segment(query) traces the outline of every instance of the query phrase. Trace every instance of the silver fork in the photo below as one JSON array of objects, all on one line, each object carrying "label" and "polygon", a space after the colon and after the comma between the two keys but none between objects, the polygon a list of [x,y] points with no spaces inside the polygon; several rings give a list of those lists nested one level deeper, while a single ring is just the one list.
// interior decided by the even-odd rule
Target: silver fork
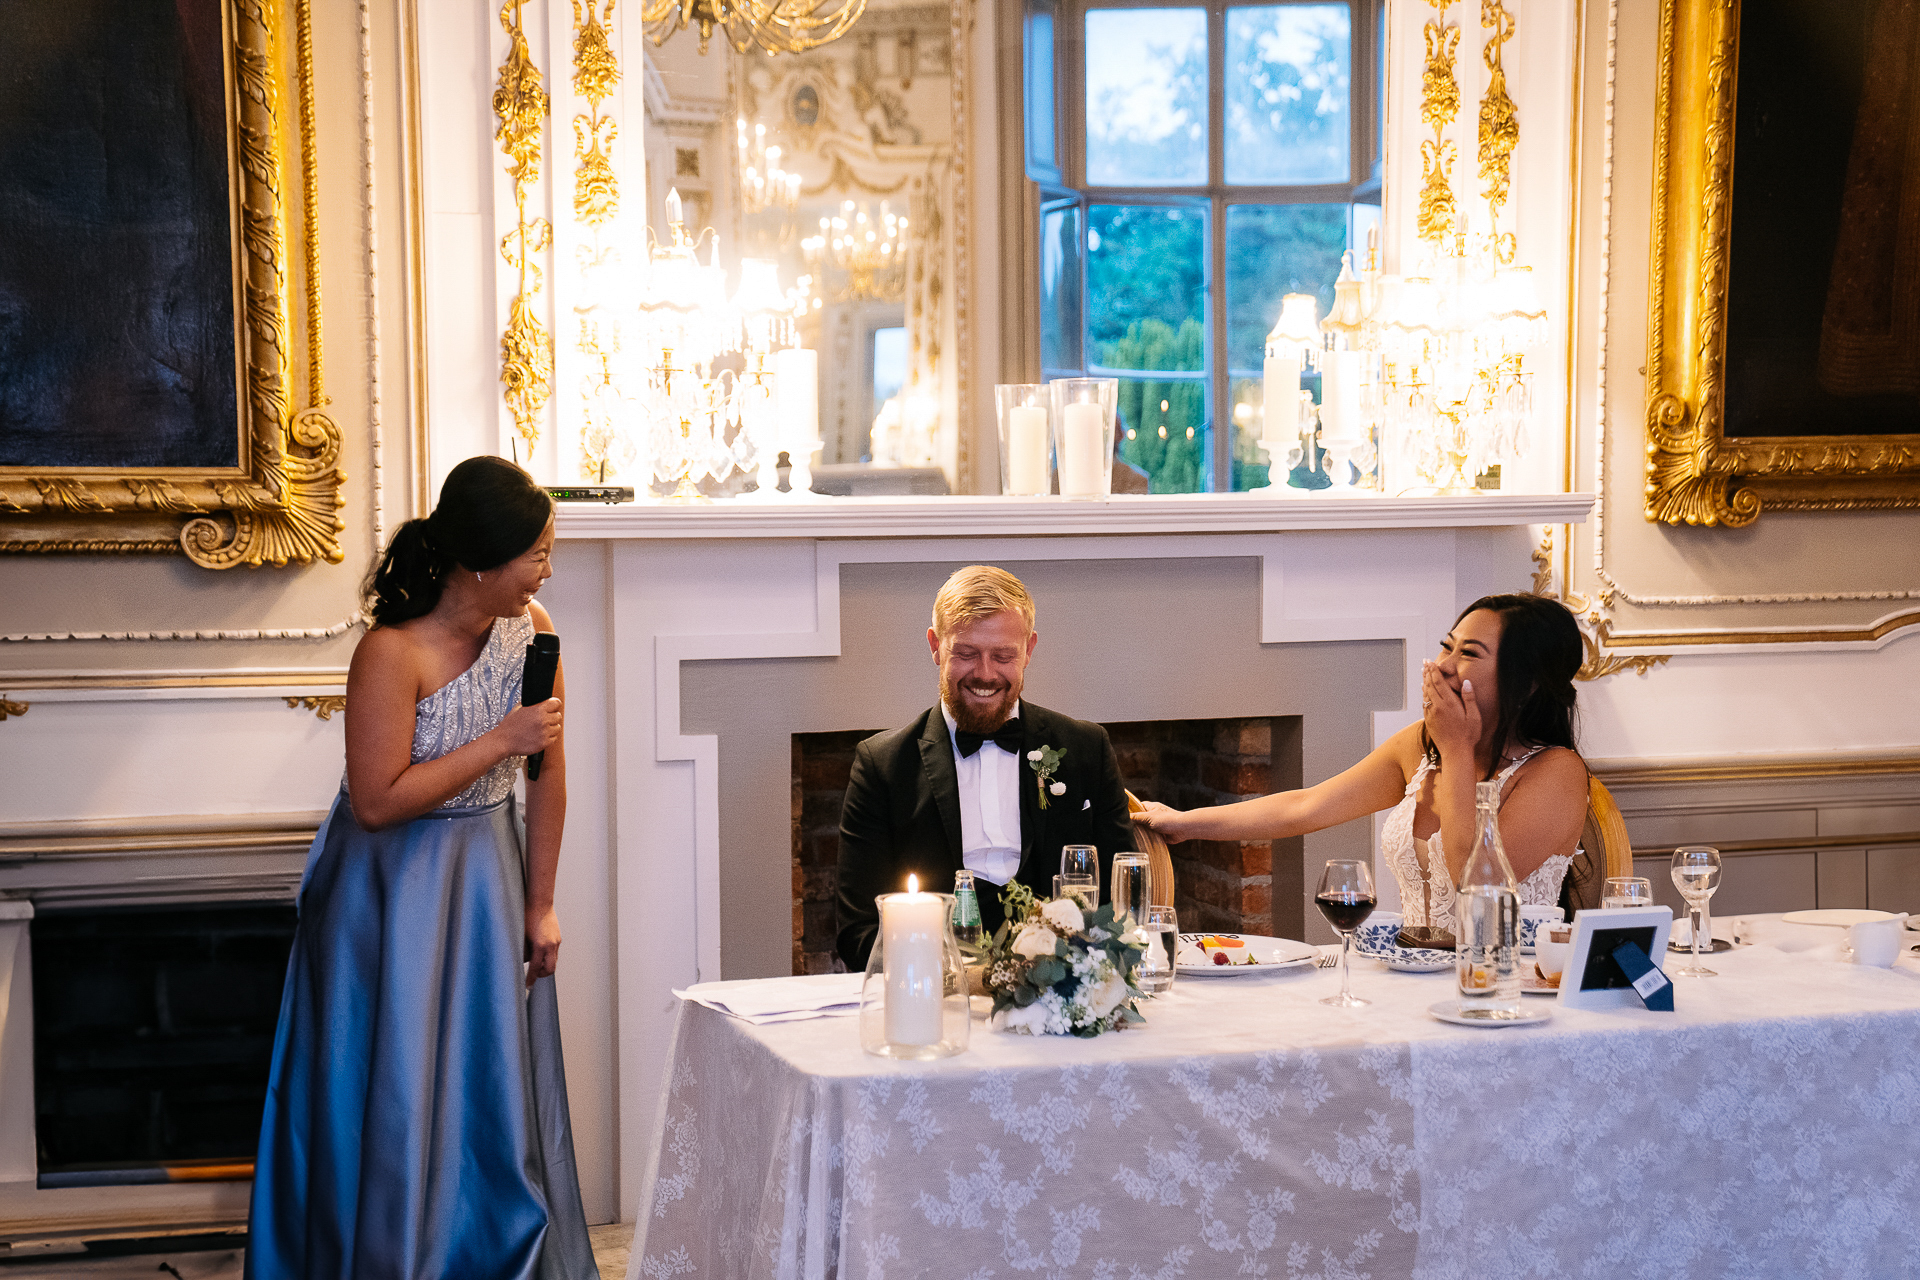
[{"label": "silver fork", "polygon": [[1327,969],[1334,967],[1338,964],[1340,956],[1338,952],[1322,951],[1316,961],[1316,968]]}]

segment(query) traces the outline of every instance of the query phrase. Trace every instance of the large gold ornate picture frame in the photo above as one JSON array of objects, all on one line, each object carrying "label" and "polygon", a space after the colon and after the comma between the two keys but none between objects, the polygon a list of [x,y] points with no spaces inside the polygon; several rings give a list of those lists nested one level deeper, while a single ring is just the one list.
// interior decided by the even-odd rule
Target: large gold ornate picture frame
[{"label": "large gold ornate picture frame", "polygon": [[[238,465],[222,467],[128,467],[19,464],[0,467],[0,553],[181,553],[209,569],[341,560],[340,431],[326,414],[321,357],[312,55],[308,0],[221,0],[237,392]],[[304,379],[297,378],[294,345],[304,329]]]},{"label": "large gold ornate picture frame", "polygon": [[1724,430],[1729,250],[1731,245],[1740,19],[1740,0],[1662,0],[1656,127],[1647,378],[1647,459],[1645,515],[1649,521],[1737,527],[1749,524],[1764,510],[1804,510],[1920,506],[1920,435],[1844,435],[1728,437]]}]

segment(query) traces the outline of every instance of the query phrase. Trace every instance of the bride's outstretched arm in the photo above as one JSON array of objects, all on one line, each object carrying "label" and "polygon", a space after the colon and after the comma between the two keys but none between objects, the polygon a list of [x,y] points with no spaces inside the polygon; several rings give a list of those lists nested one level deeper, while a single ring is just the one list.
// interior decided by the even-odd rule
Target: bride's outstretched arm
[{"label": "bride's outstretched arm", "polygon": [[1156,802],[1146,802],[1146,820],[1153,829],[1172,843],[1191,839],[1218,840],[1277,839],[1320,830],[1393,806],[1403,795],[1407,774],[1404,759],[1418,752],[1417,725],[1394,735],[1355,766],[1313,787],[1278,793],[1243,802],[1181,812]]}]

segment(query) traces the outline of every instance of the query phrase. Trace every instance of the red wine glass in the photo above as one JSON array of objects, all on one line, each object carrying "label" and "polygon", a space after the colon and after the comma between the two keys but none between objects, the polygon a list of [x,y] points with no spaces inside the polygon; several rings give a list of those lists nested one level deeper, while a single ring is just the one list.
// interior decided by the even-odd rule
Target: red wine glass
[{"label": "red wine glass", "polygon": [[1315,902],[1330,925],[1341,934],[1343,941],[1341,960],[1342,976],[1340,993],[1336,996],[1322,998],[1321,1003],[1343,1007],[1365,1006],[1371,1002],[1351,995],[1349,988],[1349,956],[1353,934],[1375,908],[1377,900],[1370,868],[1366,862],[1354,860],[1328,860],[1315,893]]}]

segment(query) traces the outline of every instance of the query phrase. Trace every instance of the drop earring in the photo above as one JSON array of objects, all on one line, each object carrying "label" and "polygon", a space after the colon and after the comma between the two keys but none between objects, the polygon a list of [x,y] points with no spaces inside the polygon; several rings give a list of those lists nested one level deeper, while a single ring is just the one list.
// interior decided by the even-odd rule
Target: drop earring
[{"label": "drop earring", "polygon": [[476,582],[484,584],[484,577],[482,573],[476,571]]}]

